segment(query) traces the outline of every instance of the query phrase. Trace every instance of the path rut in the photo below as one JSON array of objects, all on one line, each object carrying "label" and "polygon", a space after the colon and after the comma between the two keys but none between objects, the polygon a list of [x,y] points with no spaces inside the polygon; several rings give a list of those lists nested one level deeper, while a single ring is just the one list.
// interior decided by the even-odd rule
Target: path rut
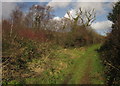
[{"label": "path rut", "polygon": [[90,59],[89,58],[87,63],[86,61],[86,65],[87,65],[84,71],[84,75],[82,77],[80,81],[80,84],[91,84],[90,76],[91,68],[92,70],[92,66],[91,63],[92,65],[92,60]]}]

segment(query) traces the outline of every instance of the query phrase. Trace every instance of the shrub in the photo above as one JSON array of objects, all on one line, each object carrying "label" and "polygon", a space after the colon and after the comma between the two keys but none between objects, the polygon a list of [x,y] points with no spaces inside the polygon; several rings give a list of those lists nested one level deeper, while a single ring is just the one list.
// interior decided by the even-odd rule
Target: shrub
[{"label": "shrub", "polygon": [[106,76],[106,84],[109,86],[111,86],[115,84],[120,84],[120,34],[119,36],[120,32],[120,2],[117,2],[113,8],[112,13],[109,13],[108,19],[112,21],[113,23],[112,27],[112,31],[110,32],[105,42],[102,46],[99,51],[100,51],[103,62],[105,64],[106,70],[105,72]]}]

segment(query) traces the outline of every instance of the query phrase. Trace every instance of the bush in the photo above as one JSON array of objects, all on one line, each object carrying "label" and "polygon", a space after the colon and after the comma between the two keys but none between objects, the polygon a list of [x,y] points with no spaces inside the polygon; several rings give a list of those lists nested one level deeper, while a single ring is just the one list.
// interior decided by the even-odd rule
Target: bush
[{"label": "bush", "polygon": [[88,27],[80,26],[76,26],[75,28],[74,26],[70,32],[62,33],[60,34],[59,32],[59,36],[57,42],[58,40],[57,44],[58,42],[61,46],[61,44],[65,47],[79,47],[87,45],[89,45],[97,43],[101,43],[103,40],[103,36],[102,36],[98,34],[92,29]]},{"label": "bush", "polygon": [[51,43],[42,43],[31,40],[25,39],[23,37],[23,39],[19,37],[15,37],[17,38],[14,40],[13,39],[9,37],[9,40],[6,40],[5,36],[3,39],[3,49],[2,54],[3,52],[2,57],[2,62],[3,66],[2,64],[3,70],[2,69],[3,78],[2,76],[3,81],[9,81],[19,78],[17,77],[23,78],[22,75],[26,73],[28,71],[29,71],[26,66],[26,64],[29,60],[30,61],[35,58],[40,58],[44,57],[49,53],[51,52]]},{"label": "bush", "polygon": [[109,86],[111,86],[115,84],[120,84],[120,34],[119,36],[120,32],[120,2],[117,2],[113,8],[113,9],[112,13],[109,14],[108,19],[112,21],[113,22],[111,34],[110,32],[105,42],[102,46],[99,51],[100,51],[102,60],[103,60],[104,65],[105,63],[106,71],[105,70],[106,78],[106,84]]}]

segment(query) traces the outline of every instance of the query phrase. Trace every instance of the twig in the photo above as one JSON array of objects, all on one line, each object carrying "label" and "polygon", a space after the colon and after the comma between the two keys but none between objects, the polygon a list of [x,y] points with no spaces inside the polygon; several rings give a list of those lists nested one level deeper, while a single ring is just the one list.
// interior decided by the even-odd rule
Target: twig
[{"label": "twig", "polygon": [[109,63],[109,62],[106,61],[104,62],[113,68],[119,71],[120,69],[116,67]]}]

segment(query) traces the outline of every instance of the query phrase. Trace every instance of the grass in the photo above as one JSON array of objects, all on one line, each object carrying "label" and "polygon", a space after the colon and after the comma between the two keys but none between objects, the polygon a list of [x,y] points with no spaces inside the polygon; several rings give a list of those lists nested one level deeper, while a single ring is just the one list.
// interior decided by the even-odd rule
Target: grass
[{"label": "grass", "polygon": [[[100,62],[100,60],[99,56],[95,50],[97,47],[98,49],[100,45],[92,45],[94,46],[90,46],[79,48],[63,49],[61,48],[52,52],[45,60],[45,57],[41,59],[34,59],[26,65],[30,68],[34,68],[32,70],[34,71],[36,76],[32,76],[24,79],[24,83],[29,84],[81,84],[81,80],[85,73],[84,69],[88,66],[87,63],[90,58],[92,62],[92,67],[91,71],[87,71],[90,72],[90,80],[92,84],[103,84],[104,82],[103,75],[102,77],[103,72],[103,68]],[[40,70],[36,71],[35,71],[35,68]],[[16,83],[15,80],[14,82]],[[40,71],[41,70],[43,71]]]},{"label": "grass", "polygon": [[51,58],[46,58],[49,60],[46,60],[45,64],[47,64],[42,67],[48,66],[44,71],[39,77],[31,78],[27,78],[25,81],[26,83],[31,84],[37,83],[38,84],[58,84],[62,82],[65,75],[65,74],[69,71],[65,69],[70,69],[70,67],[72,63],[72,59],[70,59],[70,55],[69,54],[61,53],[61,51],[58,51],[56,52],[49,57]]},{"label": "grass", "polygon": [[[92,51],[93,55],[92,59],[93,57],[93,63],[92,64],[93,68],[91,72],[91,76],[93,77],[92,82],[92,83],[97,84],[104,84],[104,76],[103,78],[104,74],[104,68],[101,62],[99,55],[96,51]],[[100,45],[97,45],[92,48],[94,49],[95,48],[99,48]]]}]

